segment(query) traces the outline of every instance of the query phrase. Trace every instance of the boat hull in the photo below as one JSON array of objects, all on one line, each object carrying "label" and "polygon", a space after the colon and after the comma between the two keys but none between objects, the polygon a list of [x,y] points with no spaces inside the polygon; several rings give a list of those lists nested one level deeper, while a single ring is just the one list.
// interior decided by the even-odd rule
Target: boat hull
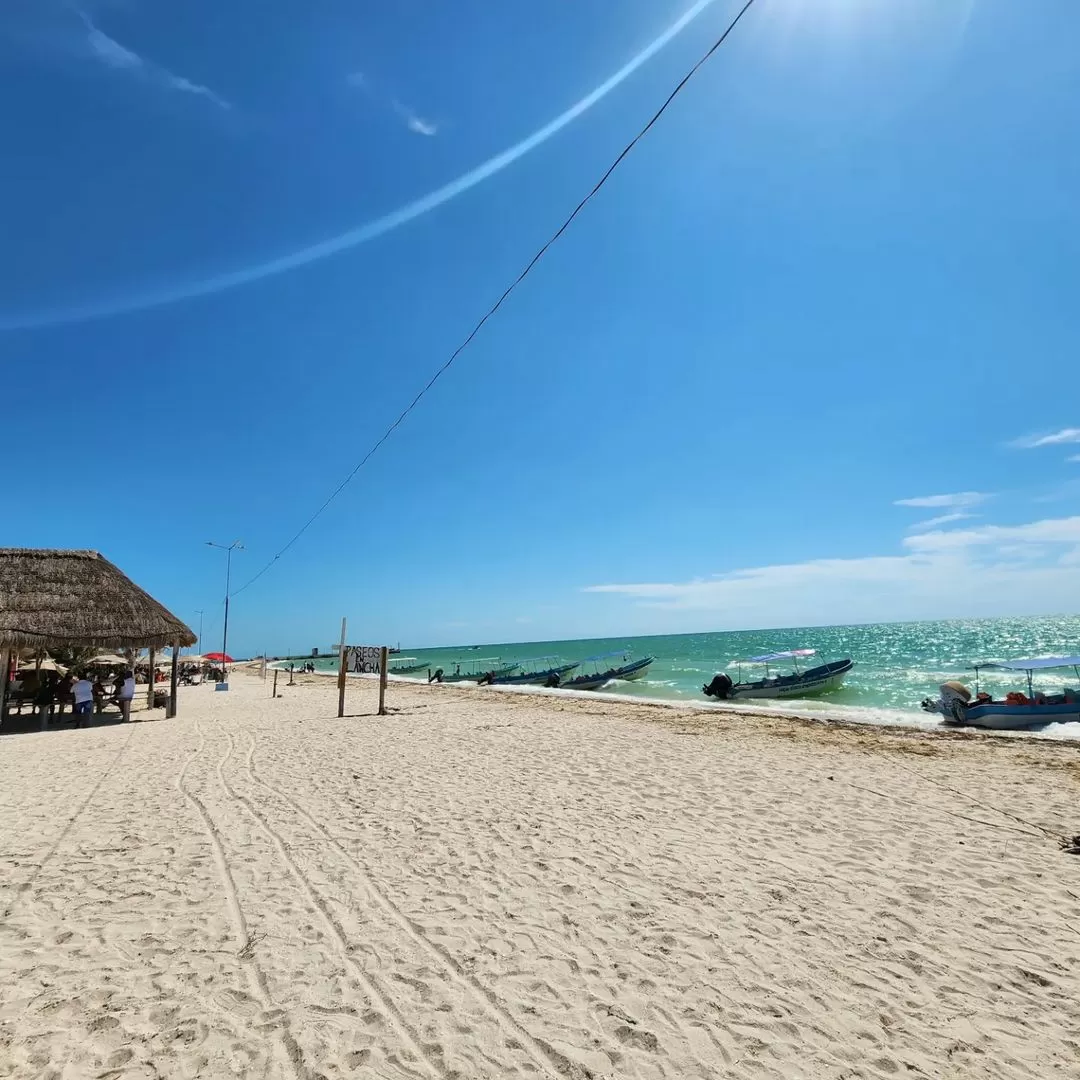
[{"label": "boat hull", "polygon": [[853,660],[847,659],[805,672],[798,676],[791,676],[751,683],[743,683],[733,686],[729,696],[730,700],[801,698],[827,693],[840,687],[846,674],[854,667]]},{"label": "boat hull", "polygon": [[549,669],[544,671],[498,676],[493,681],[492,685],[544,685],[553,675],[557,675],[561,678],[577,668],[579,664],[573,663]]},{"label": "boat hull", "polygon": [[1053,723],[1080,722],[1080,704],[1073,703],[1063,704],[1025,705],[994,704],[970,706],[963,710],[961,719],[956,713],[945,713],[944,722],[951,726],[969,726],[995,730],[1018,730]]},{"label": "boat hull", "polygon": [[630,681],[642,678],[655,659],[648,657],[630,664],[602,673],[595,673],[591,675],[583,675],[562,684],[561,689],[574,690],[595,690],[599,689],[611,681]]}]

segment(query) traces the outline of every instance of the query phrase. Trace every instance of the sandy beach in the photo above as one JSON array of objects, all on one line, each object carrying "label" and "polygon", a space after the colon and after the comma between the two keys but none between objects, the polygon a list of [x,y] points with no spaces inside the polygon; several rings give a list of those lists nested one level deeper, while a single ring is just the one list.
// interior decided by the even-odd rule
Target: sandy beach
[{"label": "sandy beach", "polygon": [[175,720],[0,737],[0,1075],[13,1077],[536,1078],[1047,1078],[1080,1076],[1080,858],[1059,851],[1056,837],[1080,833],[1080,757],[1075,746],[1020,739],[928,735],[481,691],[391,685],[389,717],[374,717],[375,686],[350,684],[346,719],[336,719],[336,691],[328,680],[306,679],[271,699],[268,683],[237,672],[229,694],[185,688]]}]

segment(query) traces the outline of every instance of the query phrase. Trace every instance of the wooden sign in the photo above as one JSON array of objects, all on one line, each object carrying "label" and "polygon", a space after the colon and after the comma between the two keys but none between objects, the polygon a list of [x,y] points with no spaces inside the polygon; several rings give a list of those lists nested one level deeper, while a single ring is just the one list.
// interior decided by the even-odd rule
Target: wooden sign
[{"label": "wooden sign", "polygon": [[383,651],[383,647],[375,646],[346,646],[344,652],[345,668],[347,672],[355,674],[381,674],[382,670],[381,656]]},{"label": "wooden sign", "polygon": [[379,716],[386,715],[385,701],[388,667],[388,648],[384,646],[348,646],[344,644],[345,622],[343,618],[342,633],[342,641],[340,647],[339,692],[339,717],[344,716],[344,702],[346,679],[347,673],[360,674],[379,674]]}]

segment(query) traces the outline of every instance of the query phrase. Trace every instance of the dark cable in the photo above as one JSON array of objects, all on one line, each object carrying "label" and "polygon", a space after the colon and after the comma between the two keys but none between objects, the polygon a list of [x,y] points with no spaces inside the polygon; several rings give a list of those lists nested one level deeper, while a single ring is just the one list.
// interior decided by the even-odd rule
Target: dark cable
[{"label": "dark cable", "polygon": [[652,128],[692,78],[722,45],[756,0],[747,0],[720,36],[679,82],[645,125],[624,148],[590,191],[577,205],[572,212],[479,321],[468,335],[352,470],[277,554],[253,577],[230,595],[234,596],[244,591],[264,574],[287,552],[334,500],[394,432],[476,336],[489,319],[496,313],[511,294],[605,184],[611,175],[636,145]]}]

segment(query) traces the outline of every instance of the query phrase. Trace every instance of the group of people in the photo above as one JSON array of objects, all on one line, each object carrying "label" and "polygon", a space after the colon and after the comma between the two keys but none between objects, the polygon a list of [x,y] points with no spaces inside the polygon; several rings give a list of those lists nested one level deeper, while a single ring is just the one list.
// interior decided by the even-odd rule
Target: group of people
[{"label": "group of people", "polygon": [[33,706],[50,721],[54,715],[62,717],[66,706],[71,705],[75,726],[82,726],[88,716],[102,711],[108,704],[116,704],[124,721],[130,720],[131,704],[135,695],[135,678],[132,670],[124,669],[115,675],[97,674],[92,677],[87,671],[69,672],[61,676],[54,672],[37,672],[37,685],[33,695]]}]

